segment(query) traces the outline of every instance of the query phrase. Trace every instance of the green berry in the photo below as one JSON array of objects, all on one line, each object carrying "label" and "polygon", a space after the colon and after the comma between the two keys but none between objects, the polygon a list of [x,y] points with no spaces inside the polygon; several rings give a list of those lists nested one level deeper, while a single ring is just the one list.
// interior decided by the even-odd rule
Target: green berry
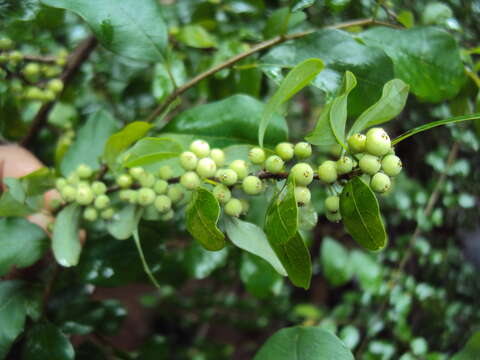
[{"label": "green berry", "polygon": [[190,171],[183,174],[180,179],[180,184],[184,186],[186,189],[193,190],[200,186],[201,182],[201,180],[197,173],[192,171]]},{"label": "green berry", "polygon": [[164,195],[161,195],[157,196],[154,202],[154,205],[158,212],[163,213],[165,213],[171,210],[172,202],[170,198],[168,196]]},{"label": "green berry", "polygon": [[328,161],[325,161],[319,166],[318,171],[318,175],[320,180],[325,183],[332,183],[336,181],[338,177],[337,175],[336,162],[330,160],[326,160]]},{"label": "green berry", "polygon": [[248,156],[249,160],[254,164],[263,164],[264,160],[265,162],[266,156],[265,152],[262,148],[256,147],[254,147],[249,151]]},{"label": "green berry", "polygon": [[137,193],[138,193],[138,197],[137,201],[139,205],[143,206],[147,206],[151,204],[155,201],[155,193],[151,188],[147,188],[143,187],[145,188],[140,188]]},{"label": "green berry", "polygon": [[209,178],[214,176],[216,172],[217,168],[215,163],[214,160],[208,157],[207,157],[200,159],[196,168],[196,171],[200,177],[205,178]]},{"label": "green berry", "polygon": [[36,80],[40,72],[40,68],[39,64],[35,63],[31,62],[33,63],[28,63],[23,69],[22,71],[25,76],[29,79],[34,80]]},{"label": "green berry", "polygon": [[146,172],[140,177],[139,182],[142,187],[153,187],[156,181],[156,179],[154,175]]},{"label": "green berry", "polygon": [[86,207],[83,213],[83,218],[88,221],[92,222],[98,219],[98,214],[97,210],[93,207],[89,206],[90,207]]},{"label": "green berry", "polygon": [[123,201],[129,202],[130,200],[130,195],[133,190],[123,190],[119,191],[119,199]]},{"label": "green berry", "polygon": [[128,192],[128,200],[127,200],[130,204],[134,204],[138,203],[138,191],[134,190],[127,190]]},{"label": "green berry", "polygon": [[107,208],[110,204],[110,198],[106,195],[98,195],[95,199],[94,204],[95,208],[100,209],[100,210],[103,209]]},{"label": "green berry", "polygon": [[95,195],[102,195],[106,193],[107,189],[106,184],[100,181],[95,181],[91,184],[91,188]]},{"label": "green berry", "polygon": [[163,221],[168,221],[172,220],[174,216],[174,211],[172,210],[170,210],[164,214],[161,215],[160,219]]},{"label": "green berry", "polygon": [[360,159],[359,164],[359,166],[362,171],[367,174],[372,175],[376,173],[380,170],[381,166],[381,163],[378,157],[373,155],[367,154],[366,154]]},{"label": "green berry", "polygon": [[107,220],[108,220],[112,219],[115,213],[115,212],[113,208],[108,208],[104,210],[103,210],[100,215],[102,219]]},{"label": "green berry", "polygon": [[310,144],[306,142],[300,142],[295,145],[294,150],[295,157],[299,159],[304,159],[310,157],[312,153],[312,148]]},{"label": "green berry", "polygon": [[248,195],[256,195],[262,192],[263,188],[263,184],[261,180],[257,176],[253,176],[251,175],[244,178],[242,184],[243,191]]},{"label": "green berry", "polygon": [[78,204],[83,205],[88,205],[92,203],[94,199],[94,194],[90,187],[88,186],[78,186],[75,199]]},{"label": "green berry", "polygon": [[62,92],[64,85],[62,80],[58,79],[53,79],[49,81],[47,85],[47,88],[53,92],[53,93],[58,94]]},{"label": "green berry", "polygon": [[130,176],[126,174],[121,174],[123,175],[118,176],[116,180],[117,184],[122,188],[129,188],[132,184],[133,181],[132,180],[131,176]]},{"label": "green berry", "polygon": [[179,158],[182,168],[188,171],[195,170],[197,166],[198,162],[198,158],[197,157],[194,153],[189,151],[184,151],[186,152],[181,153]]},{"label": "green berry", "polygon": [[76,190],[73,186],[69,185],[65,185],[60,191],[60,193],[63,199],[67,202],[71,202],[75,200],[77,191]]},{"label": "green berry", "polygon": [[337,173],[340,175],[346,174],[352,171],[353,167],[353,161],[350,157],[346,156],[342,156],[341,158],[337,160],[336,164],[337,168]]},{"label": "green berry", "polygon": [[377,173],[371,178],[370,185],[373,191],[380,193],[383,193],[389,190],[391,186],[391,181],[389,177],[383,173]]},{"label": "green berry", "polygon": [[55,182],[55,186],[58,191],[61,191],[63,187],[67,186],[68,184],[66,179],[64,178],[57,178]]},{"label": "green berry", "polygon": [[381,128],[373,128],[368,131],[366,135],[366,139],[365,148],[368,153],[378,156],[382,156],[388,153],[391,149],[391,141],[387,133]]},{"label": "green berry", "polygon": [[217,199],[220,203],[224,203],[228,202],[231,198],[231,193],[228,187],[222,184],[219,184],[214,187],[213,191],[213,194]]},{"label": "green berry", "polygon": [[274,173],[278,173],[282,171],[284,166],[284,162],[280,157],[276,155],[272,155],[267,158],[265,162],[265,169],[270,172]]},{"label": "green berry", "polygon": [[220,167],[224,165],[225,161],[225,153],[220,149],[214,148],[216,149],[212,149],[210,153],[210,157],[215,163],[217,167]]},{"label": "green berry", "polygon": [[224,209],[225,213],[230,216],[239,217],[242,212],[243,208],[242,204],[240,200],[236,198],[232,198],[225,204]]},{"label": "green berry", "polygon": [[139,180],[144,176],[145,172],[145,170],[141,167],[133,167],[129,169],[129,173],[133,179],[138,180]]},{"label": "green berry", "polygon": [[190,150],[196,155],[200,158],[202,158],[207,157],[210,153],[210,148],[209,143],[203,140],[194,140],[190,145]]},{"label": "green berry", "polygon": [[401,172],[402,168],[402,164],[401,160],[398,156],[394,155],[387,155],[382,159],[381,164],[382,169],[386,175],[393,177],[396,176]]},{"label": "green berry", "polygon": [[85,164],[81,164],[77,167],[76,172],[77,176],[82,179],[87,179],[91,177],[93,173],[91,167]]},{"label": "green berry", "polygon": [[236,172],[237,175],[239,180],[243,180],[248,174],[249,169],[247,163],[243,160],[234,160],[229,166],[229,168]]},{"label": "green berry", "polygon": [[338,223],[342,218],[340,212],[338,212],[332,213],[327,211],[325,214],[327,219],[332,222]]},{"label": "green berry", "polygon": [[183,199],[184,195],[184,191],[183,187],[179,184],[174,184],[169,186],[167,192],[167,196],[171,199],[172,203],[176,203]]},{"label": "green berry", "polygon": [[363,152],[365,151],[366,137],[365,135],[358,133],[351,135],[347,140],[350,152],[354,154],[356,153]]},{"label": "green berry", "polygon": [[309,164],[305,163],[298,163],[292,167],[291,172],[291,173],[295,180],[296,185],[301,186],[306,186],[310,184],[313,180],[313,177],[314,173],[312,168]]},{"label": "green berry", "polygon": [[301,206],[308,205],[306,204],[310,203],[311,197],[311,193],[309,189],[307,187],[303,186],[296,186],[294,192],[295,198],[298,204]]},{"label": "green berry", "polygon": [[160,179],[161,180],[157,180],[154,185],[153,188],[156,193],[160,195],[166,193],[168,188],[168,182]]},{"label": "green berry", "polygon": [[237,181],[238,180],[238,176],[236,172],[234,170],[230,169],[221,169],[217,175],[216,176],[219,180],[219,181],[228,186],[234,185]]},{"label": "green berry", "polygon": [[161,179],[165,180],[168,180],[172,178],[173,176],[173,169],[168,165],[163,165],[160,169],[159,168],[158,175]]},{"label": "green berry", "polygon": [[23,59],[23,55],[21,52],[17,51],[13,51],[9,53],[9,61],[15,65],[22,61]]},{"label": "green berry", "polygon": [[55,93],[54,93],[50,90],[47,89],[41,92],[41,99],[39,100],[46,101],[53,101],[55,98]]},{"label": "green berry", "polygon": [[338,196],[330,196],[326,198],[324,204],[327,211],[331,213],[335,213],[339,211],[339,202],[340,200]]},{"label": "green berry", "polygon": [[276,153],[282,160],[287,161],[293,158],[294,154],[294,147],[292,143],[284,142],[277,144],[276,148],[275,146],[275,151]]},{"label": "green berry", "polygon": [[80,180],[76,172],[72,172],[67,178],[67,180],[68,184],[75,185],[77,185]]},{"label": "green berry", "polygon": [[11,39],[7,38],[1,38],[0,41],[0,50],[10,50],[13,46],[13,41]]}]

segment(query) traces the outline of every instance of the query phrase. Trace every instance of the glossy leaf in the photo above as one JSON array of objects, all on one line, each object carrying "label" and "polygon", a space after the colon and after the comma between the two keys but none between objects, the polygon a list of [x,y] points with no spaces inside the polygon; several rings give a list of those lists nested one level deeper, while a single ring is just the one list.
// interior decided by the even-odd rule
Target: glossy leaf
[{"label": "glossy leaf", "polygon": [[464,68],[460,55],[459,48],[453,36],[441,29],[433,27],[420,27],[404,30],[394,29],[383,27],[376,27],[362,33],[361,38],[367,45],[381,49],[387,53],[394,63],[395,76],[409,84],[413,93],[423,101],[437,102],[451,98],[457,94],[465,81]]},{"label": "glossy leaf", "polygon": [[121,3],[115,0],[98,0],[94,1],[84,0],[41,0],[45,5],[70,10],[81,16],[89,25],[102,45],[114,52],[130,58],[152,62],[161,60],[167,44],[167,28],[163,18],[161,5],[156,0],[142,0],[141,4],[134,0],[122,0]]},{"label": "glossy leaf", "polygon": [[148,137],[140,140],[125,154],[123,161],[123,166],[128,167],[141,166],[176,157],[178,157],[182,151],[182,146],[176,141],[167,137],[160,137],[156,138]]},{"label": "glossy leaf", "polygon": [[476,360],[479,358],[480,350],[480,331],[478,331],[472,335],[463,349],[452,358],[451,360]]},{"label": "glossy leaf", "polygon": [[38,323],[31,328],[27,334],[26,340],[23,351],[22,360],[73,360],[75,357],[75,352],[73,347],[66,336],[54,325],[50,323]]},{"label": "glossy leaf", "polygon": [[100,166],[99,160],[103,153],[105,145],[110,136],[118,130],[118,126],[114,118],[108,112],[100,110],[90,115],[86,122],[78,131],[75,142],[69,148],[63,158],[60,169],[62,174],[66,176],[75,170],[79,164],[84,164],[89,165],[92,169],[97,170]]},{"label": "glossy leaf", "polygon": [[345,227],[355,241],[367,249],[375,251],[383,249],[386,245],[387,241],[387,235],[380,214],[377,198],[368,185],[359,177],[355,177],[346,184],[340,196],[340,210]]},{"label": "glossy leaf", "polygon": [[39,227],[22,218],[4,218],[0,220],[0,276],[6,275],[13,266],[17,268],[22,268],[30,266],[40,259],[47,248],[48,244],[46,233]]},{"label": "glossy leaf", "polygon": [[268,124],[274,113],[278,111],[280,106],[306,86],[317,76],[324,67],[323,60],[311,58],[313,59],[308,59],[295,66],[287,75],[274,94],[269,100],[264,109],[258,131],[259,144],[263,148],[264,137]]},{"label": "glossy leaf", "polygon": [[269,338],[252,360],[334,360],[354,360],[353,355],[343,342],[330,332],[317,327],[313,327],[295,326],[297,327],[286,328],[282,329]]},{"label": "glossy leaf", "polygon": [[198,188],[193,194],[192,198],[186,210],[186,226],[188,231],[192,236],[196,240],[206,249],[212,251],[218,251],[225,247],[225,235],[218,229],[217,224],[220,214],[220,207],[218,201],[211,192],[203,188]]},{"label": "glossy leaf", "polygon": [[[245,95],[234,95],[223,100],[207,104],[194,107],[180,114],[173,119],[162,129],[164,132],[171,133],[192,135],[196,138],[201,138],[209,142],[212,147],[223,147],[236,144],[257,144],[258,140],[259,123],[260,123],[265,107],[263,103],[252,97]],[[273,115],[265,134],[265,144],[270,146],[275,145],[279,142],[287,140],[288,136],[288,128],[285,119],[281,116],[277,115]]]},{"label": "glossy leaf", "polygon": [[323,239],[321,250],[321,259],[323,272],[329,283],[335,286],[340,286],[345,284],[350,281],[353,275],[352,267],[347,250],[338,242],[328,237]]},{"label": "glossy leaf", "polygon": [[110,234],[115,238],[119,240],[125,240],[131,237],[136,230],[144,209],[135,205],[127,205],[115,213],[115,214],[112,220],[108,221],[107,225],[107,229]]},{"label": "glossy leaf", "polygon": [[61,265],[67,267],[74,266],[78,264],[81,251],[81,246],[79,236],[79,225],[81,213],[81,207],[74,203],[72,203],[60,211],[57,216],[54,224],[54,228],[52,236],[52,248],[56,261]]}]

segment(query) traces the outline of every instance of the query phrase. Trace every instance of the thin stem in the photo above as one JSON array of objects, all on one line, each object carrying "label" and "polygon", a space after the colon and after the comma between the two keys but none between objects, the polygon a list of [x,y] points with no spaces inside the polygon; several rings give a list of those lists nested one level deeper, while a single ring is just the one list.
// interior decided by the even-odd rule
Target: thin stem
[{"label": "thin stem", "polygon": [[28,54],[23,56],[23,59],[27,61],[30,61],[44,63],[55,63],[57,58],[54,56],[49,56],[31,55]]},{"label": "thin stem", "polygon": [[151,281],[155,286],[157,289],[161,289],[159,284],[152,273],[150,268],[147,262],[142,249],[139,236],[138,229],[136,229],[133,233],[134,240],[145,272]]}]

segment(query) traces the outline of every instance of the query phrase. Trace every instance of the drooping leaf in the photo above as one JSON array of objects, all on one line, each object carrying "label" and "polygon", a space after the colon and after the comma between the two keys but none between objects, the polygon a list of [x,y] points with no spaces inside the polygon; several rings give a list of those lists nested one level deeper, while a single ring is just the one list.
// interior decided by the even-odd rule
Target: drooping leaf
[{"label": "drooping leaf", "polygon": [[255,356],[253,360],[334,360],[354,360],[353,355],[343,342],[330,332],[317,327],[313,327],[295,326],[297,327],[285,328],[279,331],[270,337]]},{"label": "drooping leaf", "polygon": [[128,167],[141,166],[180,156],[182,150],[182,146],[176,141],[168,137],[160,137],[156,138],[152,137],[148,137],[140,140],[125,154],[123,161],[123,166]]},{"label": "drooping leaf", "polygon": [[211,192],[203,188],[198,188],[193,194],[192,198],[186,210],[186,226],[188,231],[192,236],[196,240],[206,249],[212,251],[218,251],[225,247],[225,235],[218,229],[217,224],[220,214],[220,206],[217,199],[215,197]]},{"label": "drooping leaf", "polygon": [[258,131],[259,144],[263,148],[264,135],[271,118],[281,105],[306,86],[321,72],[324,67],[324,63],[319,59],[312,58],[304,61],[294,67],[287,75],[274,94],[269,100],[264,109]]},{"label": "drooping leaf", "polygon": [[480,331],[478,331],[472,335],[463,349],[452,358],[451,360],[476,360],[479,358],[480,350]]},{"label": "drooping leaf", "polygon": [[[265,107],[263,103],[252,97],[245,95],[234,95],[223,100],[207,104],[194,107],[180,114],[174,118],[162,129],[165,133],[170,133],[192,135],[196,138],[201,138],[209,142],[212,147],[218,147],[222,148],[229,145],[240,144],[257,144],[258,140],[258,136],[259,126]],[[287,140],[288,136],[288,128],[285,119],[281,116],[277,115],[273,115],[265,134],[265,144],[270,146],[275,145],[279,142]]]},{"label": "drooping leaf", "polygon": [[73,346],[65,335],[54,325],[50,323],[38,323],[33,328],[28,331],[25,345],[23,351],[22,359],[27,360],[50,360],[54,359],[59,360],[73,360],[75,357],[75,352]]},{"label": "drooping leaf", "polygon": [[355,241],[367,249],[375,251],[383,249],[386,245],[387,241],[387,235],[380,214],[377,198],[368,185],[359,177],[355,177],[346,184],[340,196],[340,210],[345,227]]},{"label": "drooping leaf", "polygon": [[115,238],[119,240],[125,240],[131,237],[136,230],[144,209],[135,205],[128,205],[117,211],[112,220],[108,221],[107,225],[107,229],[110,234]]},{"label": "drooping leaf", "polygon": [[115,0],[98,0],[94,1],[84,0],[41,0],[45,5],[70,10],[81,16],[89,25],[102,45],[108,49],[123,56],[139,60],[153,62],[162,60],[167,43],[167,28],[163,18],[162,6],[156,0],[143,0],[139,3],[135,0],[123,0],[119,2]]},{"label": "drooping leaf", "polygon": [[328,237],[323,239],[321,250],[321,259],[323,272],[329,283],[335,286],[340,286],[345,284],[350,281],[353,275],[352,267],[347,250],[339,243]]},{"label": "drooping leaf", "polygon": [[61,265],[67,267],[74,266],[78,264],[81,251],[81,246],[79,236],[79,224],[81,213],[81,207],[73,202],[60,211],[57,216],[55,222],[52,237],[52,248],[56,261]]},{"label": "drooping leaf", "polygon": [[394,63],[395,76],[403,80],[411,87],[411,91],[420,99],[424,101],[437,102],[454,97],[459,91],[465,80],[464,67],[461,59],[459,47],[452,35],[445,31],[435,27],[419,27],[403,30],[380,27],[375,27],[362,33],[361,38],[368,46],[376,47],[385,51]]}]

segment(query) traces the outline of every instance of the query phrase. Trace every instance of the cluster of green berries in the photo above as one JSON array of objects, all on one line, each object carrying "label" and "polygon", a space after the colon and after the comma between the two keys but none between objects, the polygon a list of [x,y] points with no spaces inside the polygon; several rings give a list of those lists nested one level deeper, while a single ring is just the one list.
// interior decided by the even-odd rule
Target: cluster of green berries
[{"label": "cluster of green berries", "polygon": [[54,64],[46,63],[39,63],[34,61],[26,60],[22,52],[14,49],[14,44],[12,40],[8,38],[0,38],[0,78],[6,78],[9,73],[13,76],[9,84],[11,91],[18,96],[30,100],[45,102],[52,101],[62,92],[64,85],[62,81],[58,78],[67,62],[68,53],[64,50],[60,51],[55,60]]}]

